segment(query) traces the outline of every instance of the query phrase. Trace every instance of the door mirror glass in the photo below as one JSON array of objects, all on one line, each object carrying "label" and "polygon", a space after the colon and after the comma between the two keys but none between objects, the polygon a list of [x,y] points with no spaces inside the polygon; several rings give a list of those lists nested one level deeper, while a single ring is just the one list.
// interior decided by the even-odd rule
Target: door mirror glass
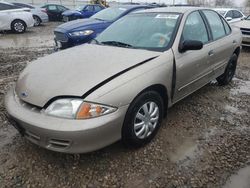
[{"label": "door mirror glass", "polygon": [[228,21],[232,21],[232,17],[226,17],[227,22]]},{"label": "door mirror glass", "polygon": [[186,40],[182,42],[179,47],[179,51],[182,53],[190,50],[199,50],[203,48],[203,43],[201,41],[193,40]]}]

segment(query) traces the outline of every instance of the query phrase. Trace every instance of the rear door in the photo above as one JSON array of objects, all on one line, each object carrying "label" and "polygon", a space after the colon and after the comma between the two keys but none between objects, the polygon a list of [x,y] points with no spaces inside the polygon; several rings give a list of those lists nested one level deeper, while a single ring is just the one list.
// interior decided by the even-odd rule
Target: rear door
[{"label": "rear door", "polygon": [[173,49],[175,55],[176,71],[176,79],[174,101],[175,102],[183,98],[194,91],[198,89],[207,83],[212,74],[212,70],[209,56],[210,48],[209,44],[210,40],[210,35],[207,27],[199,11],[196,11],[189,14],[185,22],[182,33],[181,39],[179,45],[185,41],[192,40],[197,40],[202,42],[204,46],[201,50],[196,51],[192,50],[184,52],[180,52],[178,48]]},{"label": "rear door", "polygon": [[230,54],[233,54],[233,51],[235,47],[237,39],[234,39],[232,35],[231,34],[231,30],[229,26],[226,22],[217,12],[210,10],[203,10],[202,12],[204,15],[207,21],[212,37],[213,41],[210,44],[209,49],[210,53],[209,55],[210,60],[210,64],[212,67],[216,76],[218,76],[223,73],[224,70],[226,65],[229,60],[230,56]]}]

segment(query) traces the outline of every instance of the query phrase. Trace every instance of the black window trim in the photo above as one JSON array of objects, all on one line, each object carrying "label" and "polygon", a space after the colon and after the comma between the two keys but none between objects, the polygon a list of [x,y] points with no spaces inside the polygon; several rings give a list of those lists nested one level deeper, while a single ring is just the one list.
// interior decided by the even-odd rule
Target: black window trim
[{"label": "black window trim", "polygon": [[[231,34],[232,30],[231,29],[231,27],[229,27],[231,31],[228,35],[227,33],[226,35],[226,32],[224,24],[221,19],[225,19],[215,11],[210,9],[203,9],[199,11],[203,12],[201,13],[204,14],[204,18],[205,18],[210,31],[212,35],[212,40],[210,41],[211,43],[221,39]],[[216,39],[214,39],[214,38],[211,27],[206,16],[205,15],[203,11],[208,11],[215,12],[219,17],[224,29],[225,35],[222,36]]]}]

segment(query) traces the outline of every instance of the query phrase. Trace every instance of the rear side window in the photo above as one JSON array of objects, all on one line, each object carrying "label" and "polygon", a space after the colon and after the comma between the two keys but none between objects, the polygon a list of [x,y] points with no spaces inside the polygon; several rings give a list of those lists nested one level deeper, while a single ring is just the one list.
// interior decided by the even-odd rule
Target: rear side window
[{"label": "rear side window", "polygon": [[227,35],[231,33],[231,29],[228,24],[223,18],[222,21],[224,25],[225,30]]},{"label": "rear side window", "polygon": [[67,9],[66,8],[62,6],[61,6],[56,7],[60,10],[58,11],[66,11]]},{"label": "rear side window", "polygon": [[58,9],[57,8],[55,5],[50,5],[49,7],[48,5],[48,10],[54,11]]},{"label": "rear side window", "polygon": [[196,11],[196,12],[191,13],[188,17],[186,21],[185,25],[183,29],[182,38],[182,40],[196,40],[200,41],[204,43],[206,43],[210,40],[209,39],[206,27],[204,22],[199,12]]},{"label": "rear side window", "polygon": [[218,39],[226,35],[225,31],[224,26],[220,17],[216,12],[208,10],[204,10],[203,12],[205,15],[210,26],[212,34],[214,40]]}]

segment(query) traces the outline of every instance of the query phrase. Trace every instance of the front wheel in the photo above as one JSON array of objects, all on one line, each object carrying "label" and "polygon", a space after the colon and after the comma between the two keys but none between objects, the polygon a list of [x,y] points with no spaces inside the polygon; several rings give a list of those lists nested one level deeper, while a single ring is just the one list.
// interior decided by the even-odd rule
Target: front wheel
[{"label": "front wheel", "polygon": [[17,33],[21,33],[25,32],[26,28],[26,26],[25,22],[24,22],[21,20],[16,20],[12,22],[11,27],[12,31]]},{"label": "front wheel", "polygon": [[233,55],[230,59],[224,73],[220,76],[217,79],[217,83],[218,81],[219,85],[225,85],[229,84],[234,76],[236,69],[238,57],[236,54],[233,54]]},{"label": "front wheel", "polygon": [[130,147],[140,147],[144,145],[152,140],[156,134],[161,124],[163,116],[163,101],[161,96],[157,92],[153,91],[146,91],[137,97],[131,104],[127,112],[123,126],[122,131],[122,140],[124,144]]}]

